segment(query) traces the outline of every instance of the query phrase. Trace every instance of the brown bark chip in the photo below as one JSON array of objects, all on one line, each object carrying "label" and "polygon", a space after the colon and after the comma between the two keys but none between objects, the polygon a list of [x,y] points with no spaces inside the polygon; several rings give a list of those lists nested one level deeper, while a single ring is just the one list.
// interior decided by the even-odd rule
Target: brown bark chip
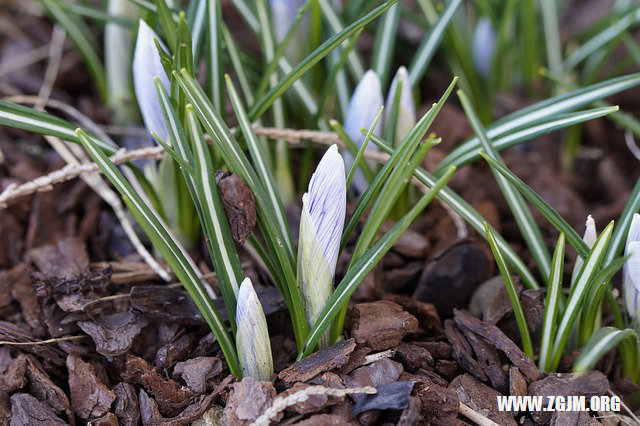
[{"label": "brown bark chip", "polygon": [[78,322],[79,327],[92,337],[96,345],[96,351],[105,356],[115,356],[120,355],[128,351],[132,344],[134,339],[142,329],[148,323],[146,319],[137,316],[129,312],[122,312],[106,316],[101,320],[97,322],[91,321],[84,321]]},{"label": "brown bark chip", "polygon": [[[224,424],[231,426],[242,426],[250,424],[254,421],[267,409],[271,406],[273,401],[276,396],[276,391],[272,382],[265,382],[257,381],[250,377],[245,377],[241,381],[234,384],[233,391],[227,401],[227,404],[224,410]],[[282,417],[281,413],[276,422]]]},{"label": "brown bark chip", "polygon": [[89,264],[89,257],[84,243],[76,238],[71,237],[58,240],[56,244],[46,245],[40,246],[29,250],[26,256],[29,261],[33,262],[40,272],[59,277],[70,277],[82,274],[85,269]]},{"label": "brown bark chip", "polygon": [[11,417],[11,402],[9,394],[7,392],[0,390],[0,424],[4,425],[8,424]]},{"label": "brown bark chip", "polygon": [[180,413],[176,416],[169,418],[163,418],[158,409],[158,405],[156,401],[148,396],[141,388],[139,397],[142,422],[143,426],[186,426],[191,424],[202,417],[211,405],[213,401],[218,395],[220,389],[227,386],[230,380],[224,380],[216,391],[205,397],[200,398],[188,406]]},{"label": "brown bark chip", "polygon": [[167,379],[149,365],[144,359],[131,355],[127,355],[125,366],[122,376],[123,379],[138,384],[155,397],[158,402],[160,412],[165,416],[172,417],[178,415],[185,407],[189,405],[190,399],[193,394],[190,390],[183,388],[175,381]]},{"label": "brown bark chip", "polygon": [[41,402],[34,397],[30,395],[22,393],[11,395],[12,414],[10,426],[22,426],[45,425],[49,426],[62,425],[68,425],[54,414],[50,407],[46,404]]},{"label": "brown bark chip", "polygon": [[133,426],[138,425],[140,418],[140,412],[138,400],[134,386],[130,384],[122,382],[115,386],[114,391],[116,397],[114,407],[114,411],[119,421],[122,426]]},{"label": "brown bark chip", "polygon": [[[569,425],[586,426],[598,426],[603,424],[595,418],[590,416],[588,412],[574,411],[558,411],[553,413],[550,424],[552,426],[565,426]],[[619,424],[623,424],[622,422]]]},{"label": "brown bark chip", "polygon": [[415,371],[419,369],[427,369],[434,366],[434,360],[430,352],[426,349],[420,346],[419,346],[402,342],[397,348],[395,354],[395,358],[401,362],[407,371]]},{"label": "brown bark chip", "polygon": [[516,426],[517,422],[513,418],[511,413],[498,411],[497,402],[497,398],[500,394],[495,390],[483,384],[469,374],[464,374],[455,378],[448,387],[455,390],[460,401],[476,411],[492,420],[500,425],[509,426]]},{"label": "brown bark chip", "polygon": [[26,375],[27,363],[28,363],[26,355],[22,355],[22,354],[10,361],[7,361],[6,366],[0,377],[0,389],[6,392],[13,392],[25,386],[27,381]]},{"label": "brown bark chip", "polygon": [[22,263],[8,271],[9,276],[9,280],[13,282],[11,293],[14,299],[18,301],[20,305],[22,313],[27,323],[36,335],[43,335],[45,329],[41,319],[42,315],[42,311],[35,294],[32,281],[29,275],[31,268],[26,264]]},{"label": "brown bark chip", "polygon": [[418,320],[419,329],[429,335],[434,335],[438,336],[443,334],[442,322],[436,308],[433,304],[419,301],[410,297],[400,294],[388,293],[383,296],[384,300],[389,300],[400,305]]},{"label": "brown bark chip", "polygon": [[355,305],[352,311],[352,321],[351,336],[355,339],[357,343],[366,345],[374,350],[383,350],[396,347],[405,335],[415,332],[418,328],[418,322],[416,318],[407,312],[399,305],[393,302],[384,300],[368,303],[362,303]]},{"label": "brown bark chip", "polygon": [[318,414],[297,422],[293,423],[289,426],[342,426],[348,424],[352,424],[347,421],[347,418],[341,415],[337,414]]},{"label": "brown bark chip", "polygon": [[517,367],[511,366],[509,370],[509,394],[513,396],[521,396],[528,395],[528,388],[526,380],[522,374]]},{"label": "brown bark chip", "polygon": [[453,358],[457,361],[460,366],[480,380],[485,382],[488,379],[483,368],[473,355],[473,349],[464,334],[453,320],[445,320],[445,334],[451,345],[453,352]]},{"label": "brown bark chip", "polygon": [[197,357],[186,361],[177,363],[173,372],[173,377],[181,376],[189,388],[196,393],[202,394],[206,391],[208,381],[223,371],[222,363],[219,358],[211,357]]},{"label": "brown bark chip", "polygon": [[57,414],[66,413],[70,419],[72,415],[71,408],[69,400],[65,392],[52,381],[34,357],[29,355],[28,357],[26,374],[29,380],[32,395],[36,396],[40,400],[47,403],[53,410]]},{"label": "brown bark chip", "polygon": [[[544,396],[543,407],[547,406],[549,402],[549,396],[563,395],[562,396],[574,395],[578,396],[583,395],[588,399],[593,396],[605,395],[609,387],[609,383],[605,375],[598,371],[590,371],[581,375],[565,374],[551,374],[543,379],[533,383],[529,387],[529,395]],[[548,424],[551,420],[552,412],[542,411],[531,413],[534,420],[541,424]]]},{"label": "brown bark chip", "polygon": [[114,414],[109,412],[103,416],[94,420],[91,421],[92,426],[117,426],[119,425],[117,416]]},{"label": "brown bark chip", "polygon": [[422,382],[416,383],[417,395],[421,402],[421,413],[426,421],[431,424],[438,426],[448,426],[454,424],[458,415],[459,405],[458,397],[455,391],[447,387],[440,386],[424,378]]},{"label": "brown bark chip", "polygon": [[349,359],[349,355],[354,351],[356,345],[353,339],[338,342],[327,348],[321,350],[293,364],[278,374],[278,378],[286,383],[305,382],[324,372],[340,367],[347,363]]},{"label": "brown bark chip", "polygon": [[115,395],[96,375],[94,367],[90,364],[83,361],[79,358],[71,355],[67,359],[67,367],[69,371],[69,385],[71,397],[71,402],[74,412],[83,419],[88,419],[102,416],[108,412],[115,399]]},{"label": "brown bark chip", "polygon": [[473,332],[465,328],[462,329],[462,330],[472,347],[476,355],[476,358],[486,374],[493,388],[504,394],[508,391],[508,379],[506,374],[502,368],[502,364],[497,350],[480,337]]},{"label": "brown bark chip", "polygon": [[525,353],[496,326],[483,322],[467,313],[456,309],[454,312],[454,320],[460,326],[465,327],[479,335],[496,348],[504,353],[520,370],[529,380],[534,381],[542,378],[543,374],[535,365],[531,359],[527,357]]},{"label": "brown bark chip", "polygon": [[253,193],[247,184],[238,175],[228,172],[220,171],[216,173],[216,181],[220,194],[223,206],[228,219],[232,235],[236,242],[243,244],[252,233],[256,224],[256,214],[255,201]]}]

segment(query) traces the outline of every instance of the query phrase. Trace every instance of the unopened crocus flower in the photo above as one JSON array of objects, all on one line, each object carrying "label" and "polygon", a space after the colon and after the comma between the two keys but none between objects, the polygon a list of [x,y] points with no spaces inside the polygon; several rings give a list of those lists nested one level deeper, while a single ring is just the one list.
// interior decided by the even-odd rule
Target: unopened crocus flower
[{"label": "unopened crocus flower", "polygon": [[149,133],[153,132],[165,142],[168,138],[168,133],[164,121],[154,82],[154,77],[158,76],[166,89],[170,92],[170,83],[160,60],[160,55],[155,44],[154,39],[158,41],[165,51],[167,50],[156,33],[142,20],[140,20],[133,62],[133,75],[134,89],[145,127]]},{"label": "unopened crocus flower", "polygon": [[473,36],[472,47],[473,58],[476,69],[481,75],[486,76],[489,74],[493,63],[497,41],[497,36],[489,18],[485,17],[481,17],[477,21]]},{"label": "unopened crocus flower", "polygon": [[[366,136],[361,133],[361,129],[369,129],[383,105],[383,99],[381,89],[381,83],[377,74],[372,70],[368,70],[363,76],[356,88],[350,100],[344,123],[344,129],[347,134],[359,148],[363,143]],[[353,178],[352,184],[358,192],[364,192],[368,186],[362,173],[358,170]],[[344,152],[344,158],[348,167],[352,166],[354,159],[350,153]],[[374,130],[373,135],[380,136],[383,123],[379,121]],[[370,143],[367,147],[368,150],[376,150],[376,146]]]},{"label": "unopened crocus flower", "polygon": [[[293,24],[296,18],[297,12],[306,2],[305,0],[269,0],[274,35],[278,43],[281,43],[285,38]],[[304,58],[307,44],[308,44],[309,22],[308,14],[305,14],[287,48],[286,52],[286,56],[294,62],[297,63]]]},{"label": "unopened crocus flower", "polygon": [[[129,65],[130,57],[130,50],[133,44],[133,36],[132,29],[115,22],[109,22],[105,24],[104,47],[104,59],[109,95],[109,105],[113,111],[115,123],[122,125],[131,124],[130,120],[135,116],[135,103],[130,89],[131,69]],[[138,6],[129,0],[109,0],[108,7],[108,13],[113,16],[120,16],[135,19],[139,12]]]},{"label": "unopened crocus flower", "polygon": [[236,318],[237,329],[236,334],[236,347],[244,378],[249,376],[257,380],[264,381],[270,380],[273,370],[273,360],[265,315],[256,293],[249,278],[245,278],[241,283],[237,301]]},{"label": "unopened crocus flower", "polygon": [[625,263],[623,269],[623,287],[626,309],[630,319],[638,319],[640,307],[640,215],[635,213],[632,220],[628,234],[625,249],[625,256],[630,256]]},{"label": "unopened crocus flower", "polygon": [[[333,290],[333,281],[345,218],[346,204],[346,186],[344,161],[339,153],[336,145],[332,145],[324,155],[311,178],[308,192],[303,195],[303,205],[300,223],[297,282],[301,295],[306,318],[309,326],[313,325]],[[322,348],[330,344],[330,333],[328,329],[317,345]]]},{"label": "unopened crocus flower", "polygon": [[[587,216],[585,232],[583,236],[583,240],[588,247],[592,248],[595,243],[597,239],[597,233],[596,228],[595,221],[591,215]],[[584,260],[579,256],[578,256],[574,265],[572,276],[571,283],[574,283],[581,268],[582,268]]]},{"label": "unopened crocus flower", "polygon": [[396,101],[395,96],[399,82],[401,82],[400,96],[395,124],[394,145],[398,146],[404,137],[412,130],[416,123],[416,110],[412,93],[412,89],[407,70],[403,65],[398,70],[391,84],[387,97],[385,107],[385,126],[388,126],[392,120],[391,113],[392,115],[394,105]]}]

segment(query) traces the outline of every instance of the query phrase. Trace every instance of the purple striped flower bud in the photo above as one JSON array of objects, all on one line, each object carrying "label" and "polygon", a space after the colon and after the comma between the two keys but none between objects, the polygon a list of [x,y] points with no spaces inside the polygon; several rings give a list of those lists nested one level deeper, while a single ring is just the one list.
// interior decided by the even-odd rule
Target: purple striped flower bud
[{"label": "purple striped flower bud", "polygon": [[401,82],[400,100],[398,106],[395,128],[395,133],[393,142],[394,146],[398,146],[404,137],[412,130],[416,123],[416,110],[412,93],[412,89],[407,70],[403,65],[398,70],[391,84],[387,97],[385,107],[385,127],[390,123],[394,105],[396,101],[395,96],[399,82]]},{"label": "purple striped flower bud", "polygon": [[[364,143],[365,135],[361,134],[361,129],[369,129],[383,105],[383,99],[381,89],[381,83],[377,74],[372,70],[368,70],[363,76],[356,88],[352,96],[345,116],[344,129],[347,134],[359,148]],[[352,184],[358,192],[364,192],[368,186],[362,173],[358,170],[353,178]],[[344,152],[344,158],[348,168],[353,164],[354,159],[349,152]],[[380,136],[383,124],[379,121],[374,130],[373,135]],[[367,147],[367,150],[377,150],[376,146],[370,143]]]},{"label": "purple striped flower bud", "polygon": [[140,20],[133,61],[133,77],[134,89],[145,127],[149,133],[154,132],[164,141],[168,141],[168,134],[154,83],[154,77],[159,77],[166,89],[170,92],[170,82],[161,63],[159,53],[153,39],[157,39],[165,51],[168,51],[156,33],[142,20]]},{"label": "purple striped flower bud", "polygon": [[[303,306],[309,327],[313,325],[333,290],[333,281],[345,218],[346,208],[346,185],[344,161],[339,153],[336,145],[332,145],[327,151],[316,168],[309,185],[309,192],[304,194],[299,236],[297,282],[302,298]],[[321,348],[329,345],[330,335],[328,330],[318,343]]]},{"label": "purple striped flower bud", "polygon": [[623,268],[623,287],[626,309],[628,314],[631,319],[638,319],[640,307],[640,215],[635,213],[630,226],[627,238],[625,250],[625,257],[630,255]]},{"label": "purple striped flower bud", "polygon": [[241,284],[237,299],[236,320],[237,327],[236,336],[236,347],[244,378],[248,376],[261,381],[268,381],[273,373],[273,364],[271,348],[265,315],[256,293],[249,278],[245,278]]},{"label": "purple striped flower bud", "polygon": [[473,58],[476,69],[481,75],[486,76],[490,73],[494,58],[497,41],[497,36],[489,18],[485,17],[481,17],[477,21],[473,36],[472,47]]}]

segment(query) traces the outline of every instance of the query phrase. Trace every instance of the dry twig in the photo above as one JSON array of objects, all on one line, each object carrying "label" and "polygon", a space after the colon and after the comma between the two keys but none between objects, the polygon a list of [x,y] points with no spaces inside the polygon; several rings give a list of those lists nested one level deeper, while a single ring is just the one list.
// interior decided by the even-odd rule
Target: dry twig
[{"label": "dry twig", "polygon": [[271,406],[250,425],[255,426],[268,426],[277,418],[278,414],[285,410],[286,408],[305,401],[312,396],[317,395],[324,395],[338,397],[343,397],[352,394],[374,394],[377,392],[376,388],[370,386],[355,388],[335,389],[322,386],[311,386],[284,397],[280,397],[276,398]]}]

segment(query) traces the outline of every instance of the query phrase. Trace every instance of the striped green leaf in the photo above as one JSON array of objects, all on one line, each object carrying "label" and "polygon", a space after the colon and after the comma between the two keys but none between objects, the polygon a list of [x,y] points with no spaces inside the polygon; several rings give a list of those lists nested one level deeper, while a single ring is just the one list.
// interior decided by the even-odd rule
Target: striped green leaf
[{"label": "striped green leaf", "polygon": [[[541,232],[532,214],[520,193],[498,172],[492,168],[492,172],[509,207],[515,219],[522,236],[536,262],[539,271],[545,280],[549,276],[551,267],[550,262],[550,257]],[[463,91],[459,90],[458,94],[464,110],[471,124],[474,131],[481,142],[486,154],[504,166],[504,163],[487,136],[484,128],[474,110],[469,100]]]},{"label": "striped green leaf", "polygon": [[304,74],[329,53],[357,31],[376,18],[394,4],[398,0],[389,0],[387,1],[336,34],[326,41],[287,74],[284,78],[253,106],[248,115],[252,121],[260,117],[273,103],[277,99],[293,84]]},{"label": "striped green leaf", "polygon": [[557,368],[579,313],[589,288],[589,285],[592,279],[597,273],[607,248],[613,228],[613,221],[601,233],[585,261],[570,292],[562,318],[557,328],[556,337],[554,341],[552,361],[550,365],[552,372]]},{"label": "striped green leaf", "polygon": [[184,286],[213,332],[219,344],[232,373],[237,377],[241,377],[241,371],[239,367],[234,345],[224,324],[219,316],[196,273],[178,245],[168,230],[149,207],[143,201],[112,162],[105,155],[99,147],[95,145],[85,132],[78,128],[77,133],[80,142],[108,179],[120,193],[137,220],[163,257],[168,263],[176,276]]},{"label": "striped green leaf", "polygon": [[[487,130],[487,136],[497,144],[498,138],[518,130],[554,119],[560,114],[574,111],[593,102],[623,91],[640,84],[640,72],[612,79],[575,90],[569,93],[553,97],[539,102],[508,115],[494,122]],[[478,150],[481,144],[478,138],[474,137],[468,140],[455,149],[444,159],[440,163],[435,171],[436,175],[441,174],[450,164],[458,164],[458,159],[464,155]]]},{"label": "striped green leaf", "polygon": [[[467,202],[448,187],[444,187],[439,193],[438,198],[447,205],[464,220],[480,235],[485,237],[484,226],[485,219]],[[527,266],[517,254],[499,234],[492,228],[493,233],[499,246],[505,257],[516,273],[521,279],[524,285],[530,288],[540,288],[536,278],[529,270]],[[431,188],[436,183],[437,179],[434,175],[421,168],[417,168],[414,176],[422,183]],[[384,152],[390,154],[393,152],[386,142],[372,135],[372,141]]]},{"label": "striped green leaf", "polygon": [[[574,113],[562,114],[546,119],[547,121],[532,125],[502,136],[490,137],[487,131],[487,135],[492,141],[492,145],[496,151],[502,151],[508,148],[533,139],[539,136],[563,129],[598,118],[608,116],[612,117],[619,110],[619,106],[609,106],[586,110]],[[452,159],[454,164],[459,167],[477,160],[482,149],[481,145],[478,145],[476,149],[466,150],[454,159]],[[448,162],[446,158],[442,161]],[[452,153],[458,150],[455,148]]]},{"label": "striped green leaf", "polygon": [[444,33],[458,8],[462,4],[462,0],[451,0],[429,33],[424,39],[418,48],[409,67],[409,78],[412,86],[417,87],[422,77],[426,71],[435,52],[440,43]]},{"label": "striped green leaf", "polygon": [[555,338],[556,324],[560,314],[560,304],[562,296],[562,280],[564,272],[565,238],[564,234],[560,233],[554,252],[551,264],[551,272],[547,284],[547,293],[544,307],[543,330],[540,344],[539,365],[540,370],[544,372],[549,371],[549,367],[553,353],[553,342]]},{"label": "striped green leaf", "polygon": [[501,273],[507,293],[509,297],[521,338],[523,349],[525,353],[530,359],[534,359],[533,347],[526,319],[520,303],[517,291],[513,282],[506,263],[494,237],[491,230],[486,222],[484,223],[485,233],[495,260]]},{"label": "striped green leaf", "polygon": [[640,343],[637,332],[632,329],[625,329],[621,330],[614,327],[603,327],[598,330],[592,335],[587,343],[582,349],[573,366],[573,373],[583,373],[593,369],[598,361],[612,349],[626,341],[633,348],[629,352],[633,354],[633,358],[626,362],[631,367],[625,368],[626,375],[630,373],[636,376],[631,378],[637,379],[640,368]]},{"label": "striped green leaf", "polygon": [[480,155],[490,164],[493,169],[497,171],[503,176],[516,188],[522,193],[527,200],[537,208],[540,212],[559,232],[564,233],[569,243],[578,253],[583,259],[589,254],[589,249],[580,236],[561,216],[558,212],[554,209],[534,191],[507,168],[492,158],[482,152]]}]

